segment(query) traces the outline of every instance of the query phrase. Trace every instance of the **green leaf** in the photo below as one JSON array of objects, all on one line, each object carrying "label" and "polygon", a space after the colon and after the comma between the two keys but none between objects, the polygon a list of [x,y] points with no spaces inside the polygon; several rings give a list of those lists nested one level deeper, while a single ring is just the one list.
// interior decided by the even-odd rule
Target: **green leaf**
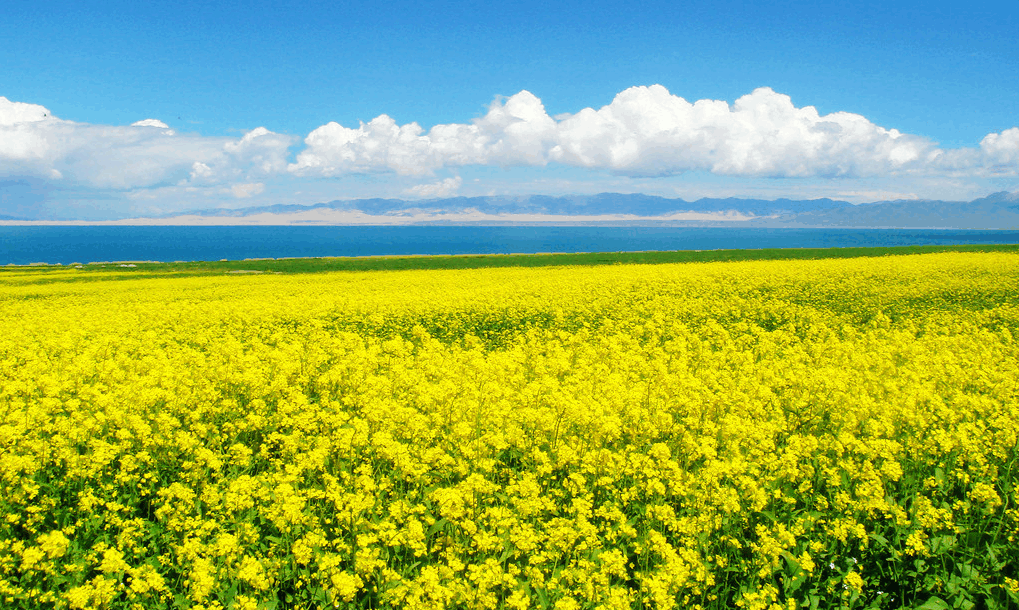
[{"label": "green leaf", "polygon": [[988,544],[987,549],[988,557],[990,561],[990,565],[996,570],[1001,570],[1005,566],[1007,562],[1000,561],[993,547]]},{"label": "green leaf", "polygon": [[944,535],[931,538],[930,542],[932,554],[941,555],[955,547],[957,543],[957,538],[953,535]]},{"label": "green leaf", "polygon": [[432,536],[437,532],[444,529],[448,522],[445,518],[441,518],[428,528],[427,536]]},{"label": "green leaf", "polygon": [[550,608],[550,601],[546,589],[543,587],[534,589],[535,595],[538,599],[542,608]]},{"label": "green leaf", "polygon": [[959,567],[959,571],[962,577],[967,580],[981,580],[979,570],[973,567],[971,563],[967,563]]},{"label": "green leaf", "polygon": [[949,610],[951,607],[946,601],[936,596],[932,596],[921,606],[916,610]]},{"label": "green leaf", "polygon": [[799,590],[806,581],[807,579],[805,573],[800,573],[785,583],[785,587],[788,594],[792,594]]}]

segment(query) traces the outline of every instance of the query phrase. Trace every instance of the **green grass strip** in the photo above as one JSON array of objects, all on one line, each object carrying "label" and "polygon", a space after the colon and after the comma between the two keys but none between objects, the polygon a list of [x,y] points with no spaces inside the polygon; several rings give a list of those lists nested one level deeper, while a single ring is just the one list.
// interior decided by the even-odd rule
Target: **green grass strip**
[{"label": "green grass strip", "polygon": [[[1019,252],[1019,244],[968,244],[880,247],[740,249],[577,253],[505,254],[337,257],[258,259],[161,263],[157,262],[133,262],[134,267],[124,267],[121,262],[83,264],[83,270],[91,272],[116,272],[121,275],[140,271],[149,276],[153,274],[188,276],[251,272],[295,274],[346,271],[384,271],[438,269],[466,269],[504,267],[584,266],[617,264],[652,264],[762,260],[797,260],[892,256],[944,252]],[[65,265],[32,266],[39,271],[66,269]],[[26,266],[6,266],[0,269],[24,271]]]}]

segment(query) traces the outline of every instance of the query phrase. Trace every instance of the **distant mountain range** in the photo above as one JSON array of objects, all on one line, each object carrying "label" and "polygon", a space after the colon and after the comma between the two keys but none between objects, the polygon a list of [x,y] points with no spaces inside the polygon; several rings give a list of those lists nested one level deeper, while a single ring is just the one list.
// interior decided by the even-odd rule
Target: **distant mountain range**
[{"label": "distant mountain range", "polygon": [[461,197],[411,201],[398,199],[367,199],[335,201],[306,206],[285,204],[229,210],[217,209],[201,210],[185,213],[206,216],[224,216],[241,217],[259,214],[290,214],[323,209],[361,212],[372,215],[411,213],[461,213],[472,211],[487,215],[619,216],[658,217],[684,212],[717,213],[733,212],[751,216],[785,215],[855,207],[847,202],[824,199],[799,201],[783,199],[773,201],[749,199],[701,199],[693,202],[641,194],[602,193],[595,195],[560,196],[533,195],[513,197],[499,196]]},{"label": "distant mountain range", "polygon": [[[116,224],[263,224],[335,225],[350,224],[504,224],[549,223],[559,224],[592,223],[691,226],[890,228],[1019,229],[1019,193],[1000,192],[972,201],[900,200],[858,204],[829,199],[799,200],[782,199],[772,200],[729,198],[705,198],[694,201],[639,194],[602,193],[595,195],[556,196],[506,196],[460,197],[423,200],[377,199],[340,200],[312,205],[277,205],[236,209],[209,209],[112,222]],[[0,216],[0,220],[16,221],[21,219]]]},{"label": "distant mountain range", "polygon": [[[336,201],[307,206],[286,204],[229,210],[217,209],[188,212],[187,216],[241,218],[262,215],[281,216],[302,224],[329,224],[330,211],[356,213],[373,216],[406,217],[408,221],[425,223],[474,222],[498,222],[498,216],[508,223],[549,221],[568,222],[571,216],[580,222],[624,222],[703,226],[928,228],[1019,229],[1019,193],[1000,192],[968,202],[931,200],[897,200],[855,205],[844,201],[828,199],[801,200],[777,199],[703,198],[692,202],[649,195],[608,193],[575,196],[461,197],[411,201],[396,199],[367,199]],[[310,218],[310,212],[320,213]]]}]

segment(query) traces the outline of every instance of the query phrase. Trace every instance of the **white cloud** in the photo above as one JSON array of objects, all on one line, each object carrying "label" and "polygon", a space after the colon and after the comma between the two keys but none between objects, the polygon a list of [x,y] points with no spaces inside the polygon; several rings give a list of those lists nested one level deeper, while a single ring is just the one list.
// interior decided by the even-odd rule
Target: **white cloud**
[{"label": "white cloud", "polygon": [[166,129],[170,127],[163,122],[157,119],[153,119],[145,119],[131,124],[131,126],[154,127]]},{"label": "white cloud", "polygon": [[274,133],[260,127],[239,138],[207,137],[194,134],[180,135],[159,120],[147,119],[128,126],[112,126],[81,123],[56,118],[43,106],[12,102],[0,96],[0,176],[29,176],[61,181],[72,185],[117,190],[152,187],[174,183],[212,184],[259,178],[276,174],[285,168],[288,151],[294,141],[292,137]]},{"label": "white cloud", "polygon": [[235,198],[248,198],[263,192],[265,187],[264,183],[239,183],[231,186],[231,192]]},{"label": "white cloud", "polygon": [[346,128],[333,121],[310,132],[305,140],[306,148],[289,168],[294,173],[300,175],[332,176],[349,173],[379,172],[394,171],[400,174],[424,174],[441,165],[432,160],[430,141],[421,136],[423,129],[416,123],[398,126],[392,118],[386,115],[381,115],[366,124],[362,123],[358,129]]},{"label": "white cloud", "polygon": [[36,122],[44,120],[50,116],[50,112],[44,107],[40,105],[18,102],[13,102],[0,95],[0,126],[8,126],[20,123]]},{"label": "white cloud", "polygon": [[542,103],[537,97],[526,90],[508,98],[504,105],[497,100],[490,105],[488,113],[475,123],[486,137],[485,141],[488,146],[488,158],[499,165],[544,165],[547,161],[547,150],[556,140],[556,122],[548,116]]},{"label": "white cloud", "polygon": [[186,178],[181,179],[178,184],[183,185],[209,186],[239,180],[265,179],[283,172],[286,168],[288,151],[296,139],[290,136],[272,132],[262,126],[248,132],[239,139],[222,139],[220,148],[213,154],[200,161],[193,162]]},{"label": "white cloud", "polygon": [[182,181],[183,184],[191,183],[192,184],[199,184],[214,181],[214,170],[207,164],[202,162],[196,161],[192,165],[188,180]]},{"label": "white cloud", "polygon": [[812,106],[795,107],[790,97],[763,86],[731,104],[716,100],[687,101],[659,85],[626,89],[604,107],[550,117],[537,97],[526,90],[491,104],[485,116],[469,123],[436,125],[426,132],[417,122],[400,125],[385,114],[351,129],[332,122],[309,133],[305,148],[288,168],[292,174],[307,176],[335,176],[350,173],[394,173],[402,175],[428,175],[440,168],[470,165],[543,166],[551,162],[631,176],[664,176],[699,170],[725,176],[804,178],[851,178],[947,172],[981,173],[988,164],[1011,172],[1019,162],[1019,129],[989,135],[979,148],[944,150],[927,138],[877,126],[861,115],[845,112],[822,115]]},{"label": "white cloud", "polygon": [[634,87],[619,93],[610,104],[598,110],[588,108],[563,119],[558,124],[559,144],[549,152],[552,159],[572,165],[610,170],[630,175],[665,175],[703,169],[719,175],[777,177],[851,177],[881,174],[909,169],[921,164],[935,147],[930,140],[879,127],[860,115],[838,112],[821,116],[814,107],[796,108],[789,97],[762,87],[736,101],[731,108],[725,101],[702,100],[692,103],[669,93],[663,86]]},{"label": "white cloud", "polygon": [[1008,173],[1015,174],[1019,168],[1019,128],[1015,127],[997,133],[991,133],[984,137],[980,144],[981,150],[993,164],[996,168],[1000,168]]},{"label": "white cloud", "polygon": [[305,140],[306,147],[288,169],[296,175],[333,176],[355,172],[393,172],[403,175],[426,175],[443,166],[482,165],[544,165],[547,161],[547,150],[555,141],[555,121],[549,117],[539,99],[529,92],[523,91],[503,101],[497,99],[491,104],[486,115],[470,124],[438,124],[427,132],[415,122],[399,126],[390,116],[381,115],[356,129],[348,128],[332,122],[315,129]]},{"label": "white cloud", "polygon": [[[903,178],[948,184],[922,192],[972,192],[1002,177],[1019,175],[1019,126],[986,135],[978,146],[944,149],[929,139],[882,127],[857,114],[838,112],[822,115],[812,106],[796,107],[788,96],[763,87],[730,103],[717,100],[687,101],[659,85],[628,88],[603,107],[550,117],[540,99],[528,91],[494,99],[479,119],[424,128],[415,122],[400,125],[386,114],[352,128],[332,122],[311,131],[300,145],[294,137],[258,127],[239,137],[212,137],[176,132],[159,119],[149,118],[124,126],[95,125],[59,119],[43,106],[0,98],[0,178],[26,178],[63,187],[120,191],[126,199],[145,201],[145,191],[156,192],[163,207],[181,205],[196,192],[227,205],[260,194],[271,179],[296,185],[313,178],[382,174],[424,177],[446,168],[489,167],[559,168],[545,173],[553,179],[567,171],[583,172],[576,180],[605,180],[583,170],[597,170],[611,174],[624,193],[664,183],[663,177],[706,174],[744,180],[782,189],[776,196],[792,193],[799,186],[837,178],[823,187],[826,193],[888,190],[908,192],[918,184],[900,184]],[[459,191],[464,183],[458,177],[426,180],[402,194],[422,198],[451,196]],[[406,185],[401,178],[382,189],[393,195]],[[507,186],[507,193],[523,189],[518,183]]]},{"label": "white cloud", "polygon": [[231,157],[232,165],[243,168],[247,168],[247,175],[267,177],[281,172],[286,169],[289,149],[296,139],[291,136],[275,133],[263,127],[259,127],[245,134],[240,140],[228,142],[224,145],[224,152]]},{"label": "white cloud", "polygon": [[435,183],[421,184],[405,190],[403,194],[418,198],[436,198],[449,197],[453,195],[458,191],[462,184],[462,179],[458,175]]}]

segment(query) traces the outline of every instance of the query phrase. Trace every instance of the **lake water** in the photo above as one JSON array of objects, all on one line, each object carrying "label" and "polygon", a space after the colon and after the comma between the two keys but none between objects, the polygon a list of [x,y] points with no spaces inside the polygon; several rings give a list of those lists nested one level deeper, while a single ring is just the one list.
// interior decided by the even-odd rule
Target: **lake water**
[{"label": "lake water", "polygon": [[798,229],[580,226],[359,226],[285,226],[205,227],[0,226],[0,264],[58,263],[110,261],[191,261],[228,259],[339,256],[643,251],[648,250],[689,250],[975,244],[1019,244],[1019,231],[856,229]]}]

